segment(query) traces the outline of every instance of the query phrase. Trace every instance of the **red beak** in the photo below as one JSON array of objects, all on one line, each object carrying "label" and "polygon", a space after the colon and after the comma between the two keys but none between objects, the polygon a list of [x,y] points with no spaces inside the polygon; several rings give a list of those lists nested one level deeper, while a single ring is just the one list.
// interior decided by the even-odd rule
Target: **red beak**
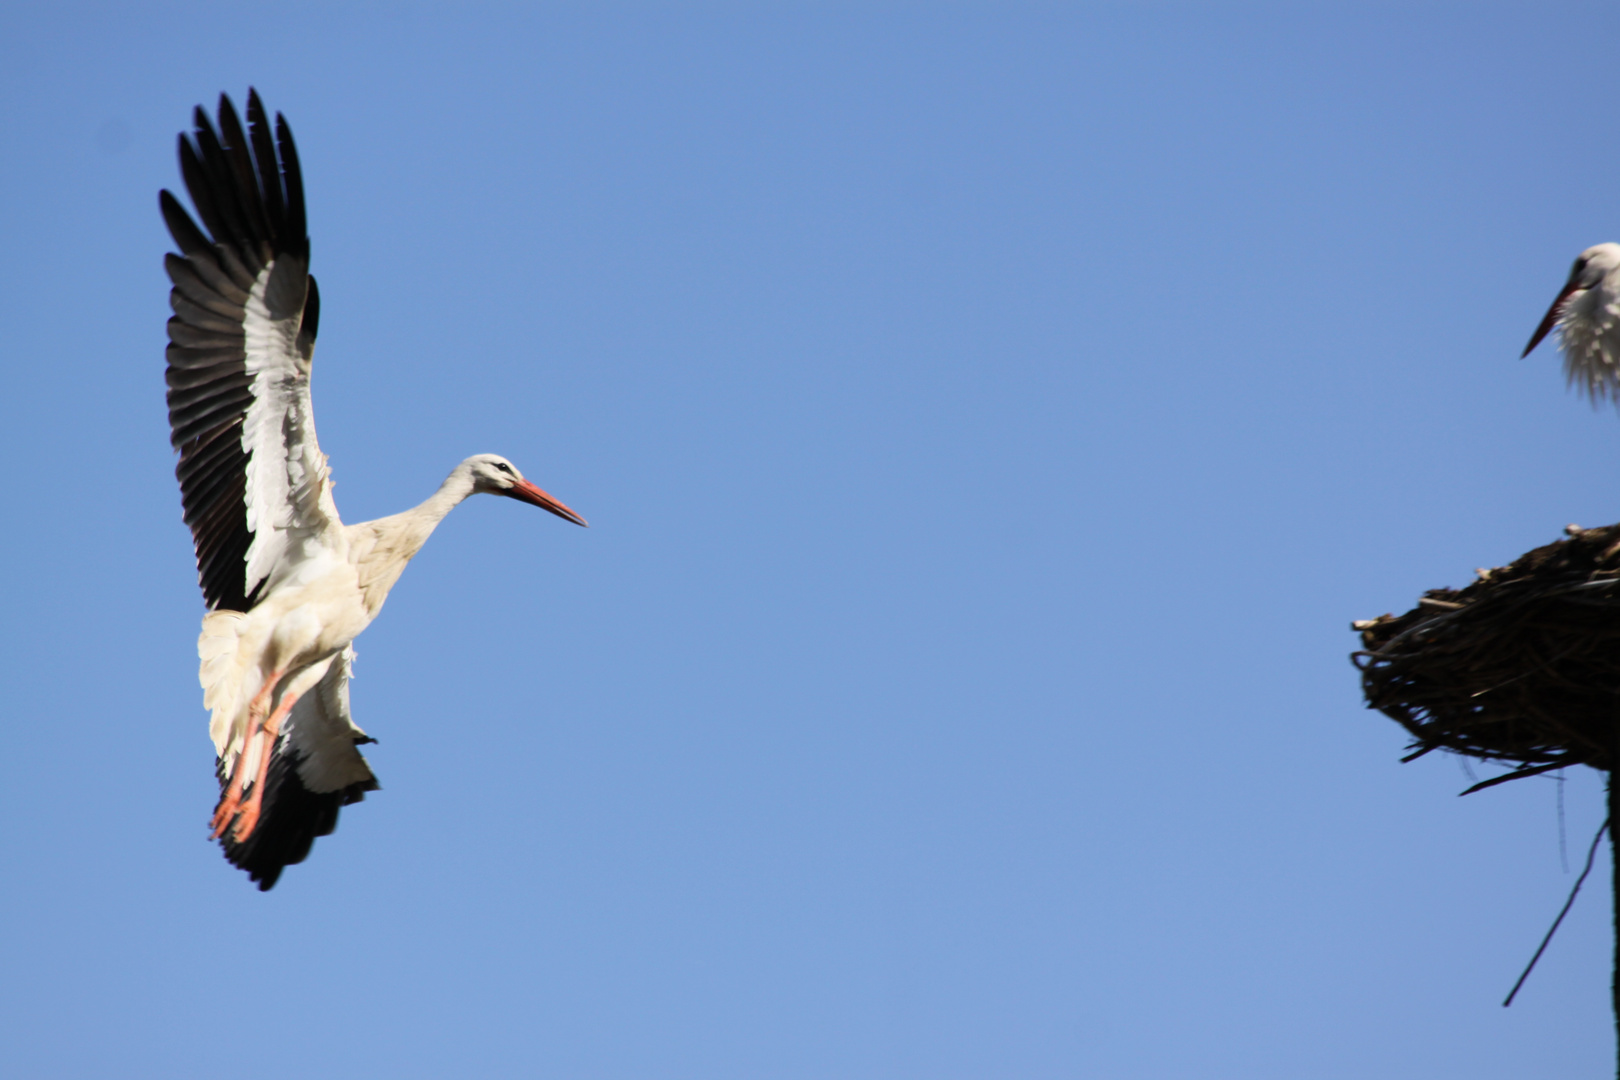
[{"label": "red beak", "polygon": [[1525,358],[1550,332],[1556,324],[1562,312],[1563,306],[1572,293],[1578,289],[1578,283],[1572,279],[1564,287],[1551,306],[1521,355],[1521,359]]},{"label": "red beak", "polygon": [[513,487],[504,493],[510,497],[539,507],[583,527],[588,527],[588,523],[581,516],[537,486],[526,480],[519,480]]}]

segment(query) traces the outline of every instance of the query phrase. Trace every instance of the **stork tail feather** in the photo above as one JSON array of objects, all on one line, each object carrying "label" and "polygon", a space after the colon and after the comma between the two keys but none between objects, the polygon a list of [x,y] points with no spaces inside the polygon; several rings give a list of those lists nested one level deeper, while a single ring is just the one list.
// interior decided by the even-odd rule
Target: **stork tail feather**
[{"label": "stork tail feather", "polygon": [[[284,737],[277,741],[268,769],[259,821],[245,840],[235,839],[235,822],[228,824],[219,842],[229,863],[247,872],[262,892],[275,886],[284,867],[301,862],[307,857],[316,838],[330,834],[336,829],[340,807],[362,801],[366,792],[380,787],[374,778],[354,783],[330,792],[315,792],[306,787],[299,775],[299,765],[305,760]],[[231,777],[223,759],[215,764],[223,793]]]}]

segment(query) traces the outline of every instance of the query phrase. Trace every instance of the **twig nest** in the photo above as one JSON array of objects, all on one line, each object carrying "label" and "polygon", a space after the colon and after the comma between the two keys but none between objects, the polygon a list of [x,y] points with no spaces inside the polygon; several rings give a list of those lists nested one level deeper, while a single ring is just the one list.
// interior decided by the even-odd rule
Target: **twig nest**
[{"label": "twig nest", "polygon": [[1476,785],[1472,790],[1578,763],[1613,770],[1620,719],[1620,525],[1587,530],[1572,525],[1565,529],[1567,538],[1529,552],[1505,567],[1477,571],[1478,580],[1463,589],[1430,589],[1408,613],[1352,623],[1365,647],[1351,656],[1360,671],[1367,704],[1399,722],[1413,737],[1407,761],[1436,749],[1516,765],[1513,771]]}]

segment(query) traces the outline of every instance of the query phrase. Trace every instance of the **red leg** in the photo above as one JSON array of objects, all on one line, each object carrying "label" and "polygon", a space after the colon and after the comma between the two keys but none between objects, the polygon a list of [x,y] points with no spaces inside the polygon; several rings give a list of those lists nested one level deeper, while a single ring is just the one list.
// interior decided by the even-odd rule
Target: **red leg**
[{"label": "red leg", "polygon": [[[226,791],[221,797],[210,823],[211,839],[217,839],[222,836],[241,805],[245,780],[243,766],[250,750],[260,739],[263,720],[269,707],[269,698],[285,671],[276,671],[269,677],[249,705],[247,729],[233,766],[231,779]],[[261,756],[260,772],[262,773],[273,745],[273,741]]]},{"label": "red leg", "polygon": [[239,843],[245,842],[255,829],[261,813],[267,775],[271,757],[274,752],[281,725],[301,695],[292,693],[285,693],[275,711],[265,722],[259,734],[265,740],[264,749],[260,756],[256,775],[247,802],[241,808],[233,835],[234,840]]}]

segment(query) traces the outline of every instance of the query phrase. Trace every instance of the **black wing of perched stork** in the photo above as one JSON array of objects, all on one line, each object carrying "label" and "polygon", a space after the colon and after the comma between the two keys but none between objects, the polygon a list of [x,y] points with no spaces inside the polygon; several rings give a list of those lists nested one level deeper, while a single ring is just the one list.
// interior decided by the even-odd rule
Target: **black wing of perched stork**
[{"label": "black wing of perched stork", "polygon": [[193,533],[201,588],[209,608],[248,612],[275,578],[294,534],[322,533],[338,524],[310,410],[309,376],[319,311],[318,289],[308,270],[310,252],[299,163],[290,128],[278,114],[273,138],[259,95],[249,91],[246,133],[229,99],[221,95],[217,132],[201,106],[195,111],[195,134],[179,138],[182,175],[206,234],[167,189],[159,194],[163,217],[181,253],[167,255],[165,265],[172,282],[167,375],[171,443],[181,452],[177,468],[185,519]]}]

